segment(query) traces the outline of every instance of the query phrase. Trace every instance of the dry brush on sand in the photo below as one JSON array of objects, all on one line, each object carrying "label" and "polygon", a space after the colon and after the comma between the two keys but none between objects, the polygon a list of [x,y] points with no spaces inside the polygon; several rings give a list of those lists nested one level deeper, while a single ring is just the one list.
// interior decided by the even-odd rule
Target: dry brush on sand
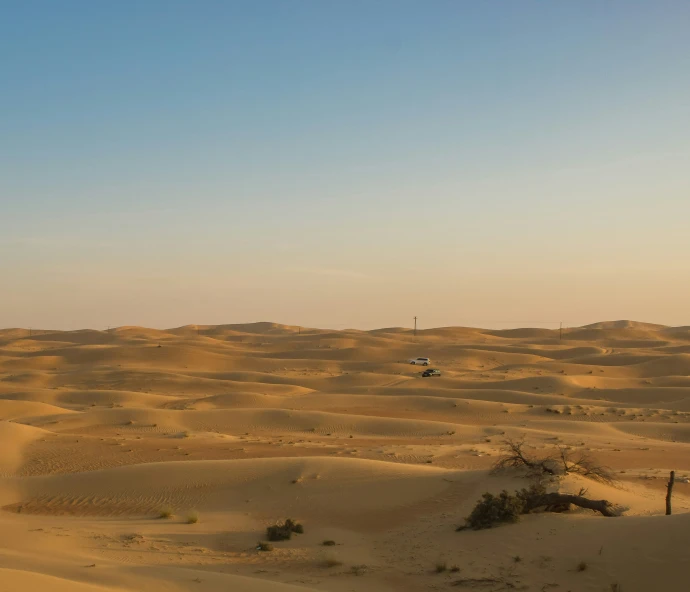
[{"label": "dry brush on sand", "polygon": [[492,527],[504,523],[513,523],[518,521],[520,516],[538,511],[549,512],[565,512],[575,506],[595,511],[607,517],[621,516],[625,509],[606,500],[596,500],[585,497],[587,490],[582,488],[577,494],[562,493],[558,491],[547,492],[547,480],[570,474],[577,474],[596,481],[610,485],[616,481],[610,468],[601,465],[588,455],[584,454],[575,457],[567,447],[558,447],[555,453],[543,457],[533,456],[526,452],[524,440],[509,440],[504,441],[504,453],[493,466],[492,472],[496,473],[510,469],[523,469],[533,482],[531,486],[511,493],[505,490],[496,495],[486,492],[466,519],[466,524],[456,530],[472,529],[478,530]]},{"label": "dry brush on sand", "polygon": [[531,456],[525,452],[525,439],[518,440],[506,439],[504,443],[504,453],[494,465],[492,471],[496,473],[509,468],[526,469],[531,477],[555,476],[570,474],[578,474],[593,480],[611,485],[615,482],[615,477],[611,469],[595,461],[590,455],[583,453],[575,455],[569,447],[559,446],[550,454],[543,457]]}]

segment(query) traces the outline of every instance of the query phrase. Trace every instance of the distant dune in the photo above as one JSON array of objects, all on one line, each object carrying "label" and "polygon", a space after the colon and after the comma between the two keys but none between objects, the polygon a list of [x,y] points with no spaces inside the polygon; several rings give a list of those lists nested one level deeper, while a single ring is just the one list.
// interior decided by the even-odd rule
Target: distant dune
[{"label": "distant dune", "polygon": [[[289,592],[314,591],[410,592],[447,589],[612,591],[686,590],[690,521],[690,328],[613,320],[560,330],[536,328],[494,330],[466,327],[446,327],[414,331],[404,328],[341,331],[262,323],[186,326],[162,330],[128,326],[102,331],[0,329],[0,581],[8,590],[107,591]],[[490,473],[505,438],[523,439],[534,454],[547,454],[561,446],[610,466],[618,480],[612,486],[574,475],[556,478],[549,486],[614,502],[628,509],[622,518],[606,518],[584,510],[524,516],[520,523],[478,532],[455,532],[483,492],[522,488],[529,483],[518,473]],[[303,523],[304,531],[264,552],[256,548],[268,525],[288,517]],[[665,485],[670,470],[676,470],[672,517],[664,516]],[[425,378],[410,359],[426,355],[442,376]]]}]

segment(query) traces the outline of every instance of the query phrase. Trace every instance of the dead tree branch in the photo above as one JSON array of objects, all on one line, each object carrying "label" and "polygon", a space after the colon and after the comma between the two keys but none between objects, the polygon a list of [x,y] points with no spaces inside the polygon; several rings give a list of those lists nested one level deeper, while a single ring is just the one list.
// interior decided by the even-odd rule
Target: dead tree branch
[{"label": "dead tree branch", "polygon": [[554,457],[549,457],[538,459],[529,457],[524,451],[525,442],[524,439],[518,440],[507,439],[503,443],[504,454],[497,460],[493,467],[492,471],[497,472],[509,468],[527,468],[531,472],[541,474],[556,475],[557,473],[554,467]]},{"label": "dead tree branch", "polygon": [[[571,505],[573,505],[598,512],[607,517],[615,517],[619,516],[623,513],[623,509],[613,504],[606,500],[591,500],[580,495],[566,494],[554,492],[539,495],[532,498],[527,498],[523,513],[528,513],[537,509],[544,508],[549,511],[562,511]],[[557,510],[552,508],[560,508]]]},{"label": "dead tree branch", "polygon": [[494,465],[492,471],[498,472],[508,468],[526,468],[532,476],[554,476],[560,474],[577,474],[607,484],[614,484],[615,476],[611,469],[598,463],[591,457],[585,453],[574,456],[572,450],[562,445],[553,453],[541,458],[532,456],[525,452],[525,439],[517,440],[508,439],[503,442],[503,454]]}]

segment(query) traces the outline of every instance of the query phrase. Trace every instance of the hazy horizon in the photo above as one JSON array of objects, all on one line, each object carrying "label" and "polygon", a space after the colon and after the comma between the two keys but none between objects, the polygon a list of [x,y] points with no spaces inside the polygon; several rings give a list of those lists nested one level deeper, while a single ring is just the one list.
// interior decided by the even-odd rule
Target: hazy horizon
[{"label": "hazy horizon", "polygon": [[[185,327],[198,327],[202,330],[206,327],[222,327],[259,325],[263,324],[278,325],[289,327],[299,327],[305,330],[325,330],[342,331],[350,330],[371,331],[391,329],[399,329],[411,331],[414,329],[414,322],[410,325],[396,325],[369,327],[360,327],[344,325],[338,326],[317,326],[282,323],[278,321],[259,320],[257,321],[205,324],[187,323],[175,326],[157,327],[142,325],[116,325],[103,328],[99,327],[59,328],[51,327],[0,327],[0,331],[5,330],[17,330],[32,331],[36,333],[56,331],[106,331],[132,327],[157,330],[161,331],[179,329]],[[635,324],[665,326],[673,328],[680,327],[687,327],[687,325],[667,325],[645,321],[639,321],[631,319],[602,320],[583,324],[568,324],[560,322],[553,323],[531,324],[517,324],[506,322],[496,321],[489,325],[473,324],[464,324],[425,326],[424,327],[418,318],[417,330],[421,331],[439,329],[468,329],[491,330],[540,329],[546,329],[557,331],[562,328],[564,332],[570,329],[578,329],[603,324],[609,324],[616,328],[630,328],[627,324],[637,325]]]},{"label": "hazy horizon", "polygon": [[690,34],[690,4],[678,1],[545,3],[531,0],[476,3],[441,0],[322,3],[314,1],[92,3],[84,0],[57,3],[29,0],[6,7],[0,27],[0,46],[5,64],[0,114],[0,327],[97,328],[126,325],[166,328],[192,323],[213,324],[267,320],[302,326],[341,328],[410,327],[416,314],[422,327],[467,325],[491,328],[582,325],[609,319],[629,319],[675,326],[689,325],[687,295],[690,291],[690,176]]}]

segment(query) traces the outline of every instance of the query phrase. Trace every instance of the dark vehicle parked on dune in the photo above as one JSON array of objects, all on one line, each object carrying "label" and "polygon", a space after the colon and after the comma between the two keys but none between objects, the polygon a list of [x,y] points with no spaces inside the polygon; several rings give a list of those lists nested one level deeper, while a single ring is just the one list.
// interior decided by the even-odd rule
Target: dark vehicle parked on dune
[{"label": "dark vehicle parked on dune", "polygon": [[430,377],[441,376],[441,371],[437,369],[428,369],[423,372],[421,376],[424,377]]}]

